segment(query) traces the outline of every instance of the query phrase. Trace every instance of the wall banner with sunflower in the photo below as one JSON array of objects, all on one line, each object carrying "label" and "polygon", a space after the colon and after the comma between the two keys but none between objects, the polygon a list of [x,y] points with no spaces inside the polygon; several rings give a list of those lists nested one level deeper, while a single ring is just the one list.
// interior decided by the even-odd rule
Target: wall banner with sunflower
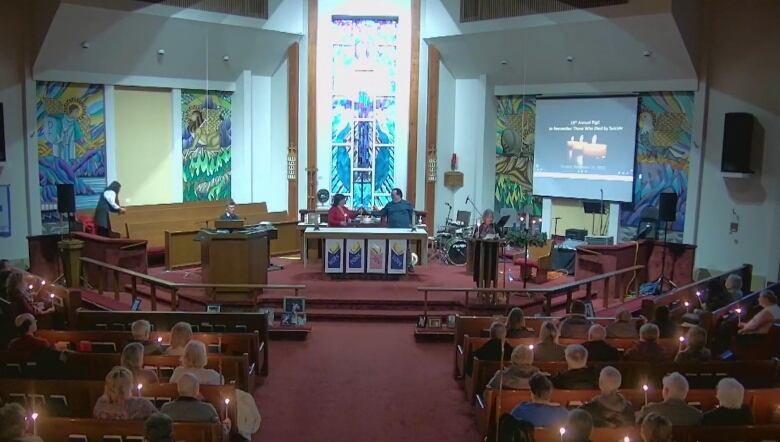
[{"label": "wall banner with sunflower", "polygon": [[74,184],[77,210],[94,208],[100,195],[106,186],[106,149],[104,87],[98,84],[83,84],[40,81],[36,85],[37,99],[36,109],[37,125],[37,137],[42,226],[44,234],[57,230],[59,223],[59,215],[57,211],[57,184]]},{"label": "wall banner with sunflower", "polygon": [[183,169],[183,201],[225,200],[231,197],[231,156],[232,134],[231,128],[232,92],[214,91],[194,90],[181,90]]}]

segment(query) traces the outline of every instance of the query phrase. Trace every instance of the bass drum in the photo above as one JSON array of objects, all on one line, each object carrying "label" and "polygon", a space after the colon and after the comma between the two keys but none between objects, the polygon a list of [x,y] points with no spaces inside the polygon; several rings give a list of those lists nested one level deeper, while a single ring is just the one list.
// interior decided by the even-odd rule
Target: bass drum
[{"label": "bass drum", "polygon": [[459,238],[455,238],[446,245],[446,256],[448,264],[459,266],[465,266],[467,262],[467,242],[464,240]]}]

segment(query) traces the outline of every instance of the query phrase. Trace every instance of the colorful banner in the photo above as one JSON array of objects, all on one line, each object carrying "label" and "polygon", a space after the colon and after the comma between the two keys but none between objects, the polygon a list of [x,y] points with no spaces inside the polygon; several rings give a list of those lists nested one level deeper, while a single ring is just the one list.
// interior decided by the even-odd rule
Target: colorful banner
[{"label": "colorful banner", "polygon": [[57,184],[73,184],[76,197],[76,209],[94,209],[100,195],[106,186],[105,111],[103,85],[54,82],[38,82],[36,111],[40,193],[41,197],[41,212],[43,233],[52,232],[58,224],[59,216],[57,209]]},{"label": "colorful banner", "polygon": [[388,240],[388,264],[387,274],[405,274],[407,270],[407,254],[408,240],[394,240]]},{"label": "colorful banner", "polygon": [[181,90],[183,168],[183,201],[227,200],[231,195],[231,155],[232,135],[231,128],[232,92],[209,91],[207,96],[204,90]]},{"label": "colorful banner", "polygon": [[344,243],[344,239],[325,239],[325,273],[344,273],[344,252],[343,247]]},{"label": "colorful banner", "polygon": [[386,262],[385,258],[386,254],[386,240],[369,239],[367,242],[368,258],[367,273],[377,273],[382,274],[386,273]]},{"label": "colorful banner", "polygon": [[361,239],[347,239],[346,244],[347,258],[346,273],[364,273],[365,267],[366,256],[364,248],[365,241]]}]

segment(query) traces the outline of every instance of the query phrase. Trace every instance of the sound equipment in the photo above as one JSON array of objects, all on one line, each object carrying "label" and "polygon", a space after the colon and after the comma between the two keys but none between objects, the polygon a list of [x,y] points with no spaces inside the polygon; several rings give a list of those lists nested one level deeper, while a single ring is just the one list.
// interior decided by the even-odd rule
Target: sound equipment
[{"label": "sound equipment", "polygon": [[721,165],[721,171],[726,172],[752,173],[750,165],[753,129],[754,125],[754,115],[747,113],[725,113],[722,156]]},{"label": "sound equipment", "polygon": [[4,131],[4,122],[3,103],[0,103],[0,162],[5,162],[6,160],[5,134]]},{"label": "sound equipment", "polygon": [[662,192],[659,197],[659,220],[663,222],[672,222],[676,221],[676,211],[678,199],[678,195],[673,192]]},{"label": "sound equipment", "polygon": [[647,238],[658,239],[659,211],[657,207],[649,206],[642,209],[639,222],[637,229],[637,235],[635,239],[643,239]]},{"label": "sound equipment", "polygon": [[588,245],[614,245],[614,237],[610,236],[585,236],[585,240]]},{"label": "sound equipment", "polygon": [[588,235],[588,231],[584,229],[566,229],[565,234],[566,239],[572,239],[580,241],[584,241],[587,235]]},{"label": "sound equipment", "polygon": [[602,214],[606,213],[606,208],[601,202],[595,201],[583,201],[583,209],[586,214]]},{"label": "sound equipment", "polygon": [[74,185],[70,183],[65,184],[57,184],[57,207],[59,213],[74,214],[76,211],[75,196]]}]

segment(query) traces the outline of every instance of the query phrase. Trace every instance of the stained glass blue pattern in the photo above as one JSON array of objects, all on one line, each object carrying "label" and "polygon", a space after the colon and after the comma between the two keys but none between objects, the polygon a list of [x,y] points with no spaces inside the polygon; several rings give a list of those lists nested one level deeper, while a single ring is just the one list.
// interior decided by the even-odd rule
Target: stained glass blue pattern
[{"label": "stained glass blue pattern", "polygon": [[397,18],[355,17],[338,16],[332,19],[333,32],[332,119],[331,192],[346,194],[350,206],[369,208],[373,206],[383,206],[390,201],[390,193],[394,185],[394,169],[397,111],[396,96],[398,22]]}]

